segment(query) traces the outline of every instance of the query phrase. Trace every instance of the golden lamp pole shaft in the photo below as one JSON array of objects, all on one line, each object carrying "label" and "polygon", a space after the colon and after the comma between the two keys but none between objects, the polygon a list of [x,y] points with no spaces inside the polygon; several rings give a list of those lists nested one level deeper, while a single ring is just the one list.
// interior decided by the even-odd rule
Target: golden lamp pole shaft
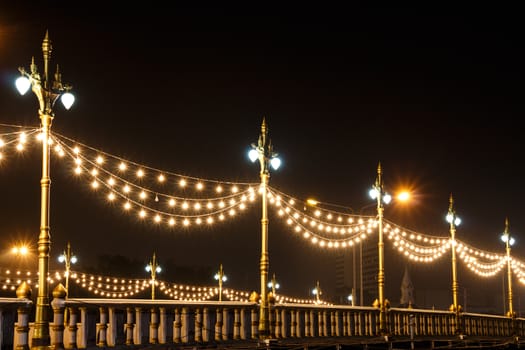
[{"label": "golden lamp pole shaft", "polygon": [[378,227],[378,266],[379,264],[378,273],[378,299],[380,311],[379,320],[380,332],[385,335],[386,331],[386,308],[384,294],[385,275],[384,262],[384,253],[383,230],[383,213],[384,209],[383,204],[383,189],[381,165],[379,163],[377,170],[377,177],[375,186],[377,193],[377,205]]},{"label": "golden lamp pole shaft", "polygon": [[259,141],[258,149],[259,153],[259,160],[261,169],[260,173],[261,185],[262,214],[261,223],[261,248],[260,271],[260,304],[259,327],[259,335],[261,338],[265,338],[269,336],[269,305],[267,292],[268,272],[269,267],[268,244],[268,227],[267,204],[267,187],[270,175],[268,168],[268,160],[266,156],[268,152],[266,140],[267,134],[266,121],[263,119]]},{"label": "golden lamp pole shaft", "polygon": [[49,325],[49,299],[48,295],[49,291],[47,280],[50,250],[50,229],[49,225],[50,193],[50,148],[48,143],[53,116],[51,111],[52,103],[48,83],[48,67],[52,49],[47,31],[42,46],[44,61],[44,86],[42,92],[43,96],[38,96],[41,103],[41,107],[39,111],[39,116],[41,121],[42,135],[42,177],[40,182],[41,186],[41,212],[40,231],[38,241],[38,291],[36,303],[35,324],[34,333],[32,341],[32,347],[41,348],[46,347],[50,344]]},{"label": "golden lamp pole shaft", "polygon": [[453,207],[453,198],[450,194],[449,205],[449,214],[451,214],[450,226],[451,244],[452,271],[452,289],[453,303],[452,305],[453,309],[456,313],[459,312],[458,297],[458,290],[457,271],[456,246],[455,235],[456,231],[455,222],[455,213]]},{"label": "golden lamp pole shaft", "polygon": [[508,218],[506,218],[505,225],[505,229],[504,234],[506,238],[505,240],[506,248],[507,269],[508,291],[508,315],[514,318],[513,303],[512,280],[511,255],[510,257],[511,247],[511,238],[509,230],[509,223]]}]

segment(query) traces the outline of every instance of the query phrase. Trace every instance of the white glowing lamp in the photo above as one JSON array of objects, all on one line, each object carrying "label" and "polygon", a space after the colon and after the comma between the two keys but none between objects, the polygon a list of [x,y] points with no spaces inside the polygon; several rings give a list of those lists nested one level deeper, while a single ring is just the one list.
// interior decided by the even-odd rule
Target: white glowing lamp
[{"label": "white glowing lamp", "polygon": [[259,153],[256,149],[252,149],[248,152],[248,156],[251,161],[254,162],[258,159],[259,155]]},{"label": "white glowing lamp", "polygon": [[67,92],[61,95],[61,101],[64,106],[67,110],[69,110],[73,104],[75,100],[75,98],[73,94],[69,92]]},{"label": "white glowing lamp", "polygon": [[503,235],[502,233],[501,240],[505,243],[507,243],[508,242],[510,246],[514,245],[515,241],[515,239],[508,234],[504,233]]},{"label": "white glowing lamp", "polygon": [[281,163],[281,159],[276,157],[271,159],[270,163],[273,169],[276,170],[280,167]]},{"label": "white glowing lamp", "polygon": [[461,219],[453,214],[452,213],[448,213],[446,217],[446,221],[450,223],[452,223],[453,222],[455,226],[457,226],[461,224]]},{"label": "white glowing lamp", "polygon": [[28,91],[31,85],[30,81],[27,77],[23,76],[22,76],[18,78],[17,78],[15,82],[16,87],[20,94],[23,95]]},{"label": "white glowing lamp", "polygon": [[280,284],[278,283],[273,284],[272,282],[269,282],[268,285],[269,288],[273,288],[278,289],[280,288]]},{"label": "white glowing lamp", "polygon": [[[216,281],[217,279],[218,281],[221,277],[218,272],[217,275],[216,273],[214,277]],[[227,277],[226,275],[222,275],[222,280],[223,282],[227,281]]]},{"label": "white glowing lamp", "polygon": [[373,199],[376,199],[378,196],[378,192],[376,188],[371,188],[369,192],[369,196]]},{"label": "white glowing lamp", "polygon": [[[145,268],[147,272],[151,272],[152,267],[150,266],[152,265],[147,265]],[[158,273],[160,273],[162,270],[160,266],[157,266],[155,270]]]}]

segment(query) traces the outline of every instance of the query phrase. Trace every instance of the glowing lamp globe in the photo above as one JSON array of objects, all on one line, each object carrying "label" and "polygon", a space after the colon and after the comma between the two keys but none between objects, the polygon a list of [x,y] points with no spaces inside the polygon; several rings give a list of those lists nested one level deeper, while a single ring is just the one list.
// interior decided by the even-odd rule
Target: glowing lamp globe
[{"label": "glowing lamp globe", "polygon": [[256,149],[252,149],[248,152],[248,156],[251,161],[254,162],[258,159],[259,155],[259,153]]},{"label": "glowing lamp globe", "polygon": [[61,101],[64,106],[67,110],[69,110],[73,104],[75,100],[75,99],[74,95],[69,92],[67,92],[61,95]]},{"label": "glowing lamp globe", "polygon": [[17,78],[15,82],[16,87],[20,94],[23,95],[28,91],[31,85],[30,81],[27,77],[23,76],[22,76],[18,78]]},{"label": "glowing lamp globe", "polygon": [[270,163],[273,169],[276,170],[280,167],[281,163],[281,160],[278,158],[273,158]]}]

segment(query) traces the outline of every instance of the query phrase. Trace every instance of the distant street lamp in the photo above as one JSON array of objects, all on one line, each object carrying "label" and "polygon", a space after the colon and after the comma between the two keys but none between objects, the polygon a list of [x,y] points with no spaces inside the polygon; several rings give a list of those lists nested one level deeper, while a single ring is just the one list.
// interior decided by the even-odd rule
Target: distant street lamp
[{"label": "distant street lamp", "polygon": [[16,80],[16,86],[20,93],[24,94],[31,88],[39,101],[39,117],[41,121],[42,137],[42,177],[40,182],[41,190],[41,212],[40,231],[38,241],[39,262],[38,267],[38,290],[33,337],[31,347],[36,348],[48,347],[50,343],[49,324],[49,288],[47,279],[49,267],[49,258],[51,246],[49,220],[50,194],[50,145],[49,140],[52,121],[54,117],[53,108],[56,101],[59,97],[67,110],[74,103],[74,97],[70,92],[71,86],[62,83],[58,66],[52,82],[49,78],[48,69],[51,57],[52,47],[47,31],[42,44],[44,63],[43,77],[39,74],[33,57],[29,73],[21,66],[19,70],[22,76]]},{"label": "distant street lamp", "polygon": [[223,295],[222,289],[223,281],[224,283],[227,279],[227,277],[228,276],[224,275],[223,266],[221,263],[220,266],[219,271],[215,274],[214,278],[218,281],[219,285],[219,301],[222,301],[222,293]]},{"label": "distant street lamp", "polygon": [[146,271],[151,273],[151,299],[154,300],[155,298],[155,291],[156,277],[156,273],[160,273],[162,269],[161,268],[158,264],[156,259],[156,255],[154,252],[153,255],[152,260],[146,265],[145,269]]},{"label": "distant street lamp", "polygon": [[15,246],[11,248],[11,253],[17,256],[22,256],[20,257],[26,256],[29,252],[29,248],[26,246]]},{"label": "distant street lamp", "polygon": [[380,334],[386,334],[386,304],[384,296],[385,273],[384,262],[384,253],[383,230],[383,219],[384,203],[387,204],[392,200],[391,196],[384,191],[383,186],[381,166],[379,162],[377,169],[377,175],[375,183],[369,192],[370,197],[377,200],[377,210],[378,232],[378,263],[379,267],[378,272],[378,306],[380,310],[379,325]]},{"label": "distant street lamp", "polygon": [[71,264],[75,264],[77,262],[77,258],[75,255],[71,255],[71,251],[70,244],[68,241],[66,251],[65,251],[58,257],[58,261],[61,263],[65,263],[66,273],[65,271],[66,286],[65,284],[66,293],[66,297],[70,296],[69,295],[69,290],[68,288],[69,284],[69,280],[70,270]]},{"label": "distant street lamp", "polygon": [[508,290],[508,311],[507,315],[510,317],[515,317],[515,314],[513,310],[513,304],[512,281],[511,257],[510,255],[511,247],[515,242],[515,239],[510,235],[509,228],[509,221],[506,217],[505,224],[505,230],[501,236],[501,240],[505,243],[506,249],[507,270]]},{"label": "distant street lamp", "polygon": [[348,302],[352,305],[350,306],[354,306],[354,299],[353,294],[349,294],[347,297]]},{"label": "distant street lamp", "polygon": [[452,266],[452,285],[453,303],[450,308],[450,309],[458,314],[460,311],[460,305],[458,305],[458,288],[456,258],[456,243],[455,239],[456,227],[461,223],[461,219],[457,216],[454,209],[453,204],[454,203],[452,193],[449,199],[449,208],[448,212],[446,216],[446,220],[450,225],[451,244]]},{"label": "distant street lamp", "polygon": [[321,290],[319,281],[316,282],[316,286],[312,291],[312,295],[313,293],[316,297],[316,302],[318,305],[321,301],[320,302],[320,297],[322,294],[322,290]]},{"label": "distant street lamp", "polygon": [[248,153],[249,157],[252,162],[259,160],[260,166],[260,178],[261,180],[260,189],[262,201],[262,214],[261,223],[262,233],[261,238],[262,244],[261,249],[260,272],[260,285],[261,289],[260,296],[259,329],[259,338],[267,338],[270,336],[269,319],[269,302],[266,288],[267,286],[269,262],[268,251],[268,227],[267,204],[267,188],[270,176],[269,166],[276,170],[280,167],[281,161],[273,151],[273,147],[271,141],[268,137],[268,131],[265,120],[263,117],[260,134],[257,145],[252,144],[252,150]]},{"label": "distant street lamp", "polygon": [[272,294],[275,299],[276,294],[276,290],[280,288],[280,284],[277,282],[275,274],[273,274],[273,276],[270,282],[268,282],[268,287],[271,288]]}]

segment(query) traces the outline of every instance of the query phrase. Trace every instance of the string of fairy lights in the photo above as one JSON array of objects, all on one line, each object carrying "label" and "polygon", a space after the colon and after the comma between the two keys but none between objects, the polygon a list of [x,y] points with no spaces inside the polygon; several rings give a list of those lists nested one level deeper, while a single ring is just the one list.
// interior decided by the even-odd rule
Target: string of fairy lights
[{"label": "string of fairy lights", "polygon": [[[114,298],[128,298],[146,296],[150,290],[152,283],[164,294],[165,298],[183,301],[209,301],[217,298],[220,291],[218,287],[214,286],[202,286],[170,283],[162,280],[140,279],[135,279],[88,274],[75,271],[69,271],[69,278],[75,285],[86,293],[91,294],[97,297]],[[3,290],[15,291],[18,286],[24,282],[33,288],[38,288],[38,274],[28,271],[5,269],[0,268],[0,289]],[[222,288],[223,298],[232,301],[249,302],[250,298],[250,292],[237,290],[229,288]],[[275,298],[276,303],[289,303],[312,304],[317,302],[313,299],[303,299],[277,294]],[[52,285],[64,281],[66,276],[64,271],[55,271],[49,273],[48,283]]]},{"label": "string of fairy lights", "polygon": [[[152,224],[188,228],[214,224],[233,219],[248,211],[260,193],[259,183],[225,181],[194,177],[155,168],[113,155],[81,143],[54,132],[48,141],[57,156],[66,160],[65,164],[72,164],[71,174],[86,181],[85,188],[90,188],[100,198],[127,213]],[[275,208],[276,215],[293,234],[320,248],[343,249],[353,246],[368,239],[377,232],[378,223],[375,216],[358,215],[343,206],[329,207],[313,205],[306,200],[299,199],[268,186],[267,191],[269,204]],[[409,260],[418,263],[432,263],[446,255],[451,246],[455,245],[460,259],[469,270],[482,277],[491,277],[499,273],[507,264],[507,256],[481,250],[457,239],[453,240],[447,236],[438,236],[411,231],[384,219],[384,234],[399,254]],[[75,273],[71,278],[80,287],[97,295],[115,298],[132,296],[150,287],[151,280],[140,279],[132,280]],[[24,152],[33,139],[42,142],[40,129],[0,124],[0,141],[0,165],[10,160],[9,151]],[[166,282],[155,281],[166,297],[183,300],[209,300],[217,295],[218,288],[171,284]],[[31,276],[16,276],[1,272],[0,279],[0,288],[9,289],[22,280],[32,280]],[[525,263],[514,257],[510,257],[512,270],[520,282],[525,284]],[[245,292],[223,289],[224,294],[231,300],[248,301],[249,295]],[[278,302],[312,302],[279,296]]]}]

